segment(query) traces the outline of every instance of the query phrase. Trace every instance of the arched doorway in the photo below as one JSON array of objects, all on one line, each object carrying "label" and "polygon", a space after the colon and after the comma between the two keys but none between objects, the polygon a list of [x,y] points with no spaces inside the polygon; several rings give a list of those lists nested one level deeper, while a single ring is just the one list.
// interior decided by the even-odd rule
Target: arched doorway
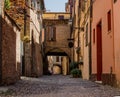
[{"label": "arched doorway", "polygon": [[71,60],[70,56],[68,54],[70,53],[63,51],[65,50],[63,50],[59,48],[52,48],[54,49],[49,49],[48,52],[47,51],[45,55],[46,55],[45,61],[46,60],[44,65],[43,68],[44,66],[43,70],[44,74],[61,74],[65,75],[69,74],[69,64]]}]

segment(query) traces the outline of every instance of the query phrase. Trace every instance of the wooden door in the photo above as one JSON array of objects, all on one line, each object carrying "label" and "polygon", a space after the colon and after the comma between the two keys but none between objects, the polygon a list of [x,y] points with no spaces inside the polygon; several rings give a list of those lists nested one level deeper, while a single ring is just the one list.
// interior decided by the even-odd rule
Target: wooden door
[{"label": "wooden door", "polygon": [[102,25],[101,21],[100,21],[97,26],[97,80],[100,81],[101,81],[102,75]]}]

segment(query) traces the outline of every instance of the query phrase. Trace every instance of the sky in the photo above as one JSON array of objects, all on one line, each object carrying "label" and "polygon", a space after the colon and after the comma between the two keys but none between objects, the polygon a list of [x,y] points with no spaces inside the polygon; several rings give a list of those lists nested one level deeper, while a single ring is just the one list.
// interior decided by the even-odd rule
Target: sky
[{"label": "sky", "polygon": [[65,3],[69,0],[44,0],[45,2],[45,7],[47,11],[54,12],[65,12]]}]

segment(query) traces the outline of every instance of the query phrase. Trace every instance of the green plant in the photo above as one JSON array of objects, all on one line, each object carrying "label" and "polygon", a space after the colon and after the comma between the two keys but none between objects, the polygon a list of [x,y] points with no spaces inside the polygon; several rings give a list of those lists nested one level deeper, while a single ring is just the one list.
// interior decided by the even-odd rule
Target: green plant
[{"label": "green plant", "polygon": [[70,71],[73,69],[78,68],[79,63],[77,62],[71,62],[70,65]]},{"label": "green plant", "polygon": [[10,0],[5,0],[4,4],[5,2],[5,8],[7,11],[10,7]]},{"label": "green plant", "polygon": [[71,75],[74,77],[82,77],[82,74],[81,69],[80,71],[77,67],[76,69],[71,70]]},{"label": "green plant", "polygon": [[22,42],[27,42],[25,43],[30,42],[30,38],[27,34],[26,36],[24,36],[22,40],[24,41]]}]

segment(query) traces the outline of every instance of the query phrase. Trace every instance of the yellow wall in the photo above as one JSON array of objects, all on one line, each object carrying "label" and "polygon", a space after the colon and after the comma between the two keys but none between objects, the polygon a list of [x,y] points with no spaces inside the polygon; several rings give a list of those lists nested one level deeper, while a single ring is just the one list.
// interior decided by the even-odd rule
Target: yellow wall
[{"label": "yellow wall", "polygon": [[[87,3],[86,1],[83,8],[82,6],[83,9],[78,12],[80,13],[78,17],[80,18],[80,22],[78,23],[80,23],[79,28],[84,28],[84,31],[80,30],[80,37],[79,35],[80,39],[80,44],[79,44],[81,48],[79,59],[81,59],[82,62],[83,60],[83,64],[82,73],[83,79],[89,79],[89,45],[90,39],[89,38],[90,34],[89,36],[90,30],[90,9],[89,11],[90,5],[90,0],[87,0]],[[88,23],[88,38],[87,36],[88,40],[88,44],[86,46],[86,26]]]},{"label": "yellow wall", "polygon": [[58,12],[54,13],[50,12],[49,13],[45,13],[42,15],[43,19],[59,19],[58,16],[63,15],[64,17],[64,19],[69,19],[70,18],[70,14],[68,13],[59,13],[61,12],[57,13]]},{"label": "yellow wall", "polygon": [[69,62],[68,57],[64,56],[62,62],[62,71],[63,75],[67,75],[67,74],[69,71]]}]

